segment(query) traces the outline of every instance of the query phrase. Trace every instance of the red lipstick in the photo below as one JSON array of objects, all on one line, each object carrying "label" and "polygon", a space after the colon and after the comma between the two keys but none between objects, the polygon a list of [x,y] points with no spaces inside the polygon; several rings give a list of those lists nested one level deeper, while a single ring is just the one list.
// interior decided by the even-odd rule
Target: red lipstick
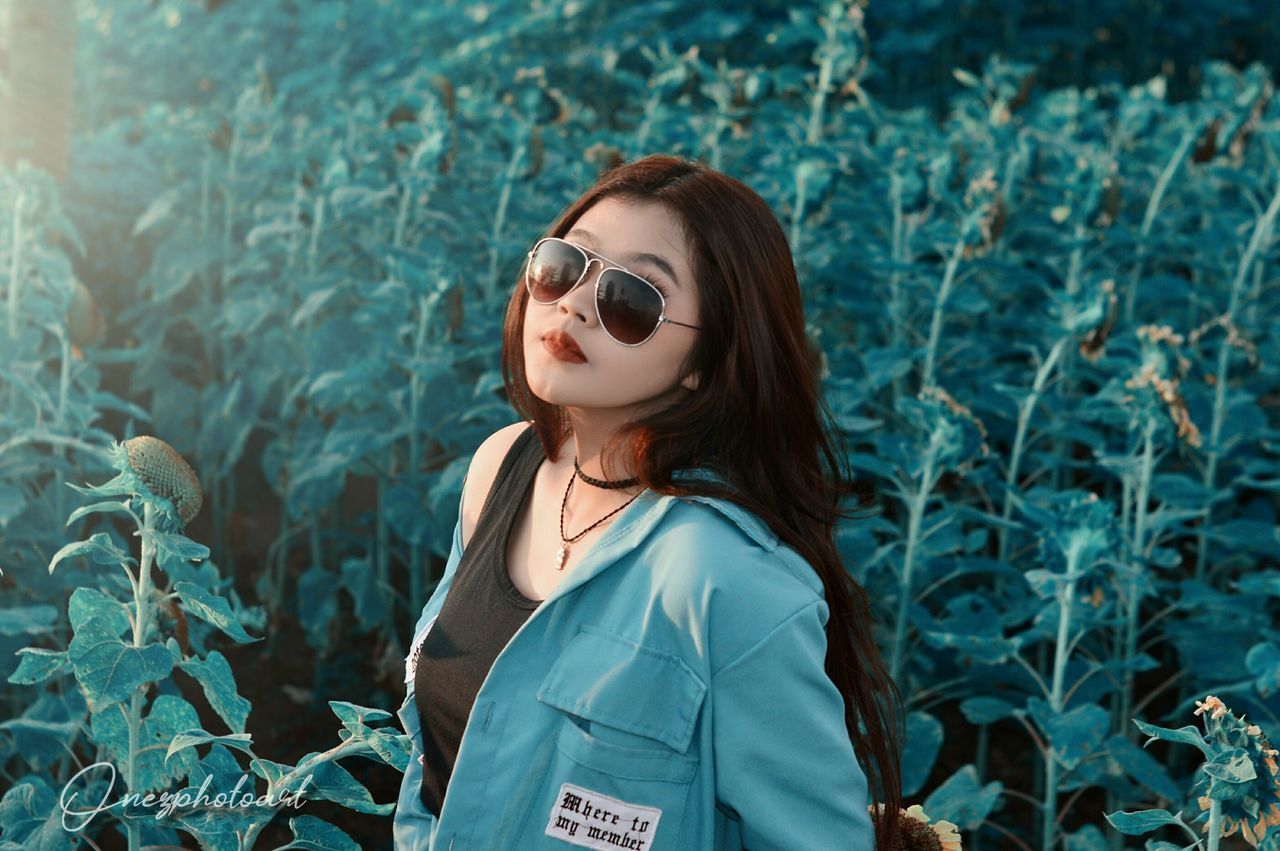
[{"label": "red lipstick", "polygon": [[587,359],[580,348],[572,337],[563,331],[552,331],[543,337],[544,347],[556,358],[566,362],[585,363]]}]

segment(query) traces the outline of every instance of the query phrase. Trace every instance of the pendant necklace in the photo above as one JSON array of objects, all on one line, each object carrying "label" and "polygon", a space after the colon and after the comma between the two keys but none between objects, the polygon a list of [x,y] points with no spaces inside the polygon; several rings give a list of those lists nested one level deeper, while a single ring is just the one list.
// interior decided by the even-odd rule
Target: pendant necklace
[{"label": "pendant necklace", "polygon": [[564,513],[569,493],[573,486],[575,479],[580,478],[587,483],[600,488],[613,489],[630,487],[640,483],[637,477],[611,482],[594,478],[581,471],[575,454],[574,462],[575,475],[570,478],[562,503],[560,518],[560,533],[561,543],[557,552],[554,566],[557,571],[562,571],[569,555],[571,544],[611,516],[624,508],[642,494],[637,494],[616,509],[610,512],[573,537],[566,538],[564,528]]}]

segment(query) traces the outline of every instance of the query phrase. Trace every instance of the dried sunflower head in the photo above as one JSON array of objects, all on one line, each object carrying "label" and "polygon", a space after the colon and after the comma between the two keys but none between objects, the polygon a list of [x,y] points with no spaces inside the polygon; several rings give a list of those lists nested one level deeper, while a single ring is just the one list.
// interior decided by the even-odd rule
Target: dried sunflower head
[{"label": "dried sunflower head", "polygon": [[[931,824],[921,805],[915,804],[905,809],[899,809],[899,830],[895,847],[897,851],[962,851],[962,843],[956,824],[940,819],[935,823]],[[885,805],[881,803],[876,805],[878,809],[869,807],[874,820],[878,820],[884,813]]]},{"label": "dried sunflower head", "polygon": [[186,525],[197,515],[202,505],[203,494],[198,478],[188,463],[165,441],[149,436],[138,436],[112,446],[112,464],[131,485],[131,490],[150,502],[177,525]]}]

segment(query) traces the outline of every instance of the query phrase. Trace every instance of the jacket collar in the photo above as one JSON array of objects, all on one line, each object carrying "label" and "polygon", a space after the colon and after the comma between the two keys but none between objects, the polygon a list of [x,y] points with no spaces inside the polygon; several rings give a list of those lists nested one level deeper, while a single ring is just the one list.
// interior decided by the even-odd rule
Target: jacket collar
[{"label": "jacket collar", "polygon": [[[771,551],[777,547],[778,538],[766,523],[752,513],[732,501],[706,496],[696,495],[682,498],[704,503],[715,509],[733,522],[747,535],[766,550]],[[692,469],[678,470],[672,475],[674,480],[693,480],[700,479],[724,483],[724,478],[710,469],[701,467]]]},{"label": "jacket collar", "polygon": [[[772,551],[778,546],[778,538],[762,520],[731,501],[707,496],[676,497],[645,490],[619,514],[571,573],[556,588],[545,602],[549,603],[573,590],[604,570],[641,544],[661,521],[677,500],[689,500],[701,502],[718,511],[767,551]],[[723,478],[703,468],[677,471],[673,478],[708,478],[723,482]]]}]

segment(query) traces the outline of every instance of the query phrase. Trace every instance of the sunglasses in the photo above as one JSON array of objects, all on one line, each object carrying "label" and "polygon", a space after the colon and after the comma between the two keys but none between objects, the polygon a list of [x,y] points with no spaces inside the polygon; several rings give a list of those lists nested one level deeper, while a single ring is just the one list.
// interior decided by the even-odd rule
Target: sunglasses
[{"label": "sunglasses", "polygon": [[700,327],[667,318],[665,311],[665,297],[654,283],[588,250],[556,237],[545,237],[537,242],[527,256],[525,283],[532,299],[543,305],[553,304],[573,290],[585,277],[592,260],[598,260],[604,266],[595,283],[595,308],[600,324],[609,336],[622,345],[637,346],[647,342],[664,322],[696,329]]}]

